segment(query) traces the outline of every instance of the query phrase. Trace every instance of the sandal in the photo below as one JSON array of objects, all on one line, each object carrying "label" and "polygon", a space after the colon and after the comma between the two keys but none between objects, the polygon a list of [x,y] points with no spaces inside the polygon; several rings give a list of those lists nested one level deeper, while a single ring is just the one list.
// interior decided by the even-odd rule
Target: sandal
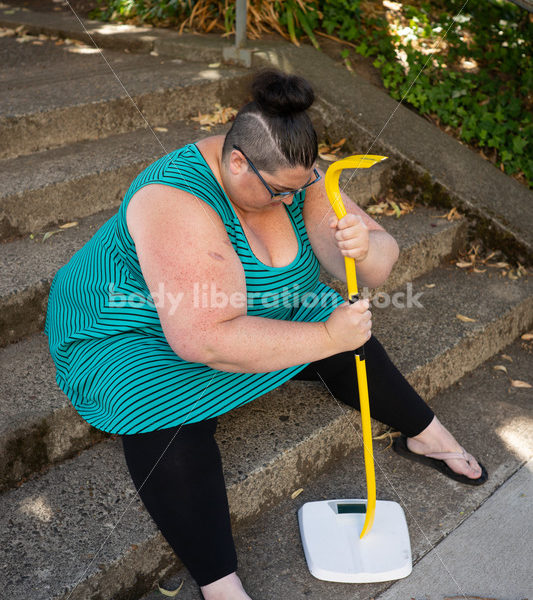
[{"label": "sandal", "polygon": [[480,485],[484,483],[488,480],[488,474],[484,466],[479,463],[482,472],[479,478],[475,479],[470,478],[465,475],[454,472],[443,460],[456,458],[468,461],[467,454],[463,448],[461,453],[443,452],[430,453],[426,455],[417,454],[411,451],[407,446],[407,437],[403,434],[393,440],[393,448],[395,452],[404,457],[436,469],[445,475],[458,482],[470,485]]}]

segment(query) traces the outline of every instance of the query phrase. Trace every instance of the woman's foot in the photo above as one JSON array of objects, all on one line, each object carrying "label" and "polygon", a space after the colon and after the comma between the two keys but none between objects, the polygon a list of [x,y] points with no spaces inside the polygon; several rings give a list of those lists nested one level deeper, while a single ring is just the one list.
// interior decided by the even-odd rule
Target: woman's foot
[{"label": "woman's foot", "polygon": [[[418,435],[411,438],[407,438],[407,446],[410,451],[416,454],[425,455],[431,455],[435,453],[457,453],[461,454],[464,450],[451,434],[440,422],[435,415],[429,426]],[[478,479],[482,474],[482,470],[479,464],[471,454],[465,452],[465,456],[466,460],[462,458],[455,458],[443,459],[450,469],[456,473],[465,476],[470,479]],[[440,458],[437,454],[434,458]]]},{"label": "woman's foot", "polygon": [[236,572],[234,572],[205,586],[201,586],[200,589],[205,600],[252,600],[245,591],[240,580]]}]

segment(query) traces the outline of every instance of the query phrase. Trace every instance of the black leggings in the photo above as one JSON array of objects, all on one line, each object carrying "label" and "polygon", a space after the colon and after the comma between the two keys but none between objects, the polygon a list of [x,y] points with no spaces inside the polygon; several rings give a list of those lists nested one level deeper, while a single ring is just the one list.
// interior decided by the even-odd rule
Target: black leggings
[{"label": "black leggings", "polygon": [[[136,488],[145,506],[165,538],[183,562],[199,586],[204,586],[237,570],[237,557],[232,534],[229,510],[220,452],[214,437],[217,425],[217,417],[197,423],[187,424],[153,432],[121,436],[127,465]],[[377,339],[372,336],[365,346],[371,416],[411,437],[417,435],[427,427],[433,418],[434,414],[394,365]],[[358,409],[359,405],[354,356],[354,352],[345,352],[310,364],[293,378],[305,380],[322,380],[339,401]]]}]

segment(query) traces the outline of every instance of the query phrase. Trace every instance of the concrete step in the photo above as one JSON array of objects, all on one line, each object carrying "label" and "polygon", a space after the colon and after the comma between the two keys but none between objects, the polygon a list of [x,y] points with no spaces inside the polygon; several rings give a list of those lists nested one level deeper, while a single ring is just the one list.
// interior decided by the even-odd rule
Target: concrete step
[{"label": "concrete step", "polygon": [[216,33],[205,34],[193,33],[178,34],[175,29],[154,28],[148,25],[140,26],[125,24],[104,23],[100,21],[81,18],[66,6],[62,12],[38,12],[0,4],[0,27],[14,29],[22,27],[23,31],[31,35],[43,35],[53,38],[77,40],[101,48],[116,50],[125,50],[139,54],[157,53],[157,55],[183,59],[192,62],[214,62],[221,61],[223,57],[223,48],[234,46],[234,41],[220,36]]},{"label": "concrete step", "polygon": [[[196,121],[184,120],[165,124],[164,131],[145,128],[100,139],[73,143],[60,147],[10,159],[0,160],[0,242],[5,242],[31,233],[44,232],[58,224],[73,221],[112,207],[119,205],[130,183],[140,171],[161,156],[185,144],[210,135],[226,134],[230,124],[213,126],[210,131],[204,131]],[[341,188],[357,203],[364,207],[372,198],[377,198],[386,192],[391,171],[389,164],[385,162],[370,169],[359,170],[356,177],[350,177],[351,173],[343,173],[340,182]],[[320,167],[325,171],[330,163],[319,160]]]},{"label": "concrete step", "polygon": [[530,542],[533,537],[533,457],[522,466],[474,513],[419,561],[410,577],[396,582],[375,600],[395,600],[401,597],[415,597],[420,589],[424,589],[426,597],[450,597],[450,593],[464,595],[468,589],[469,598],[506,598],[528,598],[533,582],[530,555]]},{"label": "concrete step", "polygon": [[[79,221],[79,225],[68,229],[52,228],[56,233],[43,242],[43,234],[34,234],[33,240],[28,237],[0,245],[0,266],[3,276],[0,286],[0,347],[43,329],[50,285],[57,270],[69,260],[115,212],[116,208],[103,211]],[[430,270],[463,245],[467,226],[466,220],[451,222],[436,217],[440,212],[420,206],[413,212],[398,219],[388,217],[383,220],[383,226],[398,240],[401,247],[401,256],[395,267],[390,280],[393,287],[398,287],[408,280]],[[119,194],[123,195],[135,173],[126,166],[120,178],[128,182],[122,184],[116,181],[115,189],[117,205],[121,200]],[[369,172],[369,179],[359,178],[356,189],[361,197],[366,189],[369,194],[374,183]],[[323,272],[323,280],[345,294],[342,283]],[[84,198],[88,211],[96,208],[97,189],[94,189],[92,198]],[[106,178],[102,172],[98,178],[95,174],[95,188]],[[109,180],[106,187],[111,192],[112,184]],[[414,253],[418,256],[416,261],[410,261]],[[83,185],[79,184],[78,191],[82,195]],[[76,218],[76,212],[70,212],[71,217]],[[73,197],[79,197],[72,191]]]},{"label": "concrete step", "polygon": [[11,159],[0,161],[2,190],[0,194],[2,231],[0,239],[5,241],[33,233],[44,233],[59,224],[78,220],[106,209],[119,206],[131,182],[143,168],[170,151],[211,134],[225,133],[227,127],[214,127],[211,132],[202,131],[197,123],[190,121],[179,121],[165,126],[166,131],[153,132],[148,129],[142,129],[97,140],[73,143],[66,146]]},{"label": "concrete step", "polygon": [[[211,66],[207,63],[186,64],[183,60],[146,55],[130,55],[122,51],[108,50],[102,55],[92,46],[56,46],[52,40],[40,40],[42,45],[20,44],[15,37],[1,37],[0,42],[0,54],[7,59],[0,92],[0,158],[15,157],[84,140],[93,140],[146,127],[148,123],[153,127],[211,111],[216,101],[225,105],[240,106],[248,95],[249,71],[237,67]],[[19,62],[26,66],[22,70]]]},{"label": "concrete step", "polygon": [[[503,350],[514,362],[497,357],[485,363],[432,400],[432,408],[461,444],[484,464],[489,474],[489,481],[477,489],[457,483],[431,469],[403,459],[387,448],[389,441],[374,442],[378,499],[399,502],[405,512],[410,535],[414,567],[412,575],[392,586],[384,596],[384,600],[428,597],[428,590],[435,588],[434,579],[420,578],[420,561],[427,555],[433,555],[433,574],[438,574],[439,588],[431,598],[456,597],[493,597],[526,598],[520,591],[528,588],[527,536],[521,540],[500,534],[507,541],[506,564],[511,565],[507,572],[515,577],[501,582],[499,595],[487,592],[487,572],[480,569],[479,563],[501,565],[501,547],[486,541],[493,538],[487,524],[497,532],[502,527],[485,513],[484,536],[463,538],[463,544],[454,548],[455,552],[444,552],[440,543],[460,526],[465,527],[484,510],[496,490],[515,475],[533,454],[533,431],[530,425],[532,390],[510,388],[507,376],[492,369],[497,364],[506,363],[511,377],[531,382],[531,354],[518,341]],[[364,462],[358,429],[351,431],[358,447],[348,455],[332,464],[316,480],[303,478],[294,481],[294,490],[304,487],[304,491],[293,500],[288,493],[278,505],[237,528],[235,539],[239,563],[238,573],[246,590],[254,600],[277,600],[281,598],[320,600],[331,598],[338,600],[372,600],[390,586],[391,582],[368,584],[342,584],[318,580],[309,573],[301,542],[296,511],[306,502],[329,499],[366,498]],[[187,570],[183,567],[160,578],[162,586],[173,590],[183,581],[180,600],[201,600],[202,596]],[[527,525],[521,519],[527,511],[516,514],[500,509],[515,531],[523,531]],[[528,504],[529,489],[517,487],[513,499]],[[141,600],[159,600],[163,597],[158,591],[154,580],[155,589]],[[513,561],[514,545],[524,553]],[[472,570],[460,569],[466,560]],[[459,579],[462,589],[456,586]]]},{"label": "concrete step", "polygon": [[[241,575],[254,598],[325,598],[330,585],[313,580],[306,570],[298,542],[296,511],[301,502],[329,497],[365,497],[357,412],[339,405],[318,383],[294,382],[220,418],[217,438],[222,454],[234,528],[254,524],[237,538],[241,559]],[[5,516],[0,558],[5,569],[5,592],[13,600],[25,599],[118,600],[140,596],[162,572],[180,565],[139,503],[129,479],[118,440],[108,440],[0,497],[0,509]],[[398,496],[405,502],[416,560],[458,524],[517,469],[531,450],[531,428],[527,425],[531,390],[514,390],[510,395],[507,376],[490,368],[498,359],[470,374],[431,402],[443,421],[486,466],[492,477],[484,487],[471,489],[396,456],[376,443],[378,498],[397,500]],[[504,350],[514,361],[507,366],[513,378],[528,379],[528,354],[516,347]],[[377,588],[338,585],[336,598],[349,598]],[[181,595],[186,598],[199,598],[189,582]],[[305,492],[292,501],[290,494],[302,486]],[[322,471],[327,473],[314,484],[314,480]],[[265,513],[282,501],[278,509]],[[347,459],[335,464],[344,455]]]},{"label": "concrete step", "polygon": [[[487,274],[467,274],[455,267],[443,266],[413,281],[413,289],[398,289],[392,306],[373,309],[374,332],[388,350],[392,358],[420,394],[428,399],[477,366],[531,326],[533,319],[533,295],[531,282],[525,279],[512,281]],[[64,394],[54,383],[55,371],[44,334],[38,334],[19,343],[10,345],[0,351],[0,360],[4,374],[0,395],[2,418],[0,425],[1,487],[6,488],[72,455],[81,448],[90,446],[99,437],[79,417]],[[321,465],[322,444],[332,436],[341,438],[346,422],[338,417],[335,406],[332,413],[321,413],[313,423],[313,436],[318,446],[304,451],[316,455],[314,460]],[[290,381],[285,387],[266,396],[265,409],[273,402],[283,402],[285,397],[299,397],[302,384]],[[456,317],[458,312],[477,321],[465,323]],[[253,402],[252,410],[259,410],[264,399]],[[291,450],[290,461],[295,460],[301,450]],[[291,437],[287,435],[281,443],[286,450]],[[407,306],[413,304],[412,308],[399,308],[402,302]]]}]

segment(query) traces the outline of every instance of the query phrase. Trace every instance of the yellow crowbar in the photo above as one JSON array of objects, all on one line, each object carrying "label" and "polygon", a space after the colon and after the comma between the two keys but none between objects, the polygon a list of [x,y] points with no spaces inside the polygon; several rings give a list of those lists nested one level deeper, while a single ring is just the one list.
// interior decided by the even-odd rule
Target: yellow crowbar
[{"label": "yellow crowbar", "polygon": [[[363,436],[364,455],[367,487],[367,501],[365,521],[360,536],[360,540],[371,530],[374,520],[376,505],[376,493],[375,472],[373,452],[368,390],[364,349],[364,345],[355,350],[356,371],[357,375]],[[339,187],[339,179],[342,169],[351,169],[368,168],[388,158],[380,155],[354,155],[337,161],[328,167],[325,177],[325,187],[330,202],[339,220],[347,214],[341,195]],[[354,303],[359,299],[356,273],[355,260],[350,257],[345,257],[345,264],[349,302]]]}]

